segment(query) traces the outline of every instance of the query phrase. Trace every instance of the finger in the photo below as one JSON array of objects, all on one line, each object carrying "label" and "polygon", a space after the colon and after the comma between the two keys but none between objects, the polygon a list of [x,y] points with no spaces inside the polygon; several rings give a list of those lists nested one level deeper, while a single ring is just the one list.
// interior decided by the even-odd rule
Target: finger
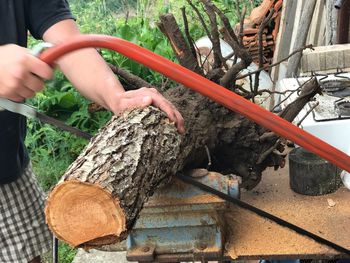
[{"label": "finger", "polygon": [[42,79],[38,78],[37,76],[30,73],[28,73],[24,76],[24,80],[23,81],[25,86],[31,90],[36,93],[37,92],[41,91],[44,87],[44,83]]},{"label": "finger", "polygon": [[143,87],[141,88],[136,90],[132,90],[126,91],[123,95],[123,97],[128,98],[132,98],[136,96],[140,96],[144,97],[145,96],[149,96],[153,97],[155,93],[156,94],[161,94],[154,88],[149,88]]},{"label": "finger", "polygon": [[142,87],[141,89],[133,90],[129,90],[123,93],[122,96],[123,98],[127,98],[131,99],[135,97],[142,97],[147,96],[148,93],[149,95],[149,91],[145,91]]},{"label": "finger", "polygon": [[9,96],[8,95],[7,99],[17,102],[22,102],[26,99],[25,98],[17,94],[13,94]]},{"label": "finger", "polygon": [[153,93],[159,94],[158,90],[155,88],[148,88],[144,87],[141,89],[145,89]]},{"label": "finger", "polygon": [[175,123],[178,130],[182,135],[185,131],[184,122],[184,120],[181,114],[175,107],[172,103],[167,100],[163,98],[162,99],[157,106],[158,107],[166,113],[169,119]]},{"label": "finger", "polygon": [[21,97],[24,98],[30,98],[35,96],[35,92],[32,90],[24,86],[19,87],[16,91],[16,94]]},{"label": "finger", "polygon": [[136,108],[144,108],[151,105],[152,103],[152,98],[149,96],[141,97],[140,95],[139,97],[129,98],[124,98],[120,99],[120,100],[113,109],[112,109],[115,114],[118,114],[126,110],[128,110]]},{"label": "finger", "polygon": [[[181,134],[185,132],[184,121],[183,117],[182,116],[171,102],[166,99],[154,88],[141,88],[137,90],[128,91],[124,93],[123,92],[123,97],[132,99],[133,98],[143,96],[150,96],[152,99],[152,104],[157,107],[164,112],[165,112],[168,117],[172,122],[176,123],[176,126],[178,130]],[[150,104],[146,105],[147,106]]]},{"label": "finger", "polygon": [[34,56],[30,55],[27,56],[29,56],[28,63],[27,61],[30,72],[36,75],[40,78],[47,80],[52,78],[53,74],[53,69],[47,64]]},{"label": "finger", "polygon": [[154,100],[153,104],[160,109],[166,113],[168,117],[172,122],[177,123],[177,117],[175,113],[175,111],[171,103],[165,99],[164,98],[160,98],[162,99]]},{"label": "finger", "polygon": [[172,103],[163,97],[156,89],[152,88],[151,88],[149,89],[148,90],[149,93],[152,97],[153,105],[165,112],[170,120],[176,123],[177,121],[177,117],[175,113],[176,109],[172,104]]},{"label": "finger", "polygon": [[153,105],[157,107],[167,113],[169,119],[175,122],[176,120],[176,116],[174,113],[174,109],[175,109],[171,103],[171,102],[166,99],[159,93],[157,94],[153,93],[152,96],[153,101]]},{"label": "finger", "polygon": [[175,112],[177,119],[176,126],[178,130],[181,134],[185,133],[185,130],[184,119],[179,111],[176,110]]}]

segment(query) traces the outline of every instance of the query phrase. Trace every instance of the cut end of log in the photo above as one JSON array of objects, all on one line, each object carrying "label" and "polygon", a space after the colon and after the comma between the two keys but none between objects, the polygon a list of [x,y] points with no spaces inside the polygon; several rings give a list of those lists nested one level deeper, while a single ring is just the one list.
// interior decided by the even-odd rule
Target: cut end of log
[{"label": "cut end of log", "polygon": [[67,181],[57,185],[53,191],[49,195],[45,211],[47,224],[56,237],[74,247],[92,247],[110,244],[118,242],[126,229],[126,221],[124,211],[119,205],[119,201],[114,199],[109,192],[96,185],[74,181]]}]

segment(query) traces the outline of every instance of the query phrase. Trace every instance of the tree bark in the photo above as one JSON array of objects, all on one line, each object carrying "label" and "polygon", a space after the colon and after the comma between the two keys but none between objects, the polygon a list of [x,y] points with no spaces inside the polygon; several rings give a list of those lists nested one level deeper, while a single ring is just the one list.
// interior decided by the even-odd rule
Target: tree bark
[{"label": "tree bark", "polygon": [[[159,109],[152,107],[134,110],[115,117],[95,136],[74,163],[70,166],[60,182],[49,195],[46,210],[47,223],[57,237],[75,247],[94,247],[117,242],[125,238],[135,222],[143,205],[158,187],[166,182],[180,170],[208,166],[207,148],[209,150],[212,163],[210,170],[226,173],[234,173],[241,176],[247,188],[254,186],[260,181],[262,171],[268,166],[283,166],[284,156],[273,152],[279,146],[276,142],[279,138],[263,128],[241,116],[230,111],[183,87],[168,90],[165,94],[184,115],[187,126],[185,135],[179,135],[174,126]],[[314,95],[318,90],[317,82],[313,82],[308,96]],[[299,113],[300,109],[293,107],[288,110]],[[295,116],[293,112],[287,116]]]},{"label": "tree bark", "polygon": [[119,117],[115,117],[91,140],[89,144],[77,159],[69,168],[61,180],[60,184],[50,193],[46,209],[47,221],[55,235],[73,246],[94,246],[117,241],[126,237],[127,231],[134,223],[145,201],[159,185],[163,181],[178,170],[181,165],[177,158],[181,158],[180,148],[181,138],[174,126],[165,117],[163,113],[152,107],[145,109],[128,112]]},{"label": "tree bark", "polygon": [[161,30],[163,34],[167,36],[174,52],[181,65],[203,76],[203,70],[199,67],[197,59],[193,54],[184,37],[178,26],[177,22],[172,14],[166,14],[161,16],[160,17],[160,21],[158,24],[159,29]]}]

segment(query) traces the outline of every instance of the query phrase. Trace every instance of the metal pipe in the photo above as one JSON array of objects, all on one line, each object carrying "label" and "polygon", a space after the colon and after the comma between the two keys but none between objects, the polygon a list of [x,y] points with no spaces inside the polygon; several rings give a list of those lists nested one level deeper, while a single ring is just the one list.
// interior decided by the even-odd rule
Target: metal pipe
[{"label": "metal pipe", "polygon": [[110,36],[98,35],[81,35],[54,47],[46,50],[41,54],[40,59],[53,67],[55,61],[62,56],[75,50],[91,47],[98,48],[105,48],[113,50],[142,64],[170,78],[228,108],[244,116],[279,135],[292,141],[310,151],[334,164],[340,168],[350,172],[350,157],[343,152],[276,115],[247,100],[231,91],[179,65],[152,52],[137,45],[122,39]]},{"label": "metal pipe", "polygon": [[58,254],[58,239],[53,235],[52,251],[52,257],[53,263],[59,263]]}]

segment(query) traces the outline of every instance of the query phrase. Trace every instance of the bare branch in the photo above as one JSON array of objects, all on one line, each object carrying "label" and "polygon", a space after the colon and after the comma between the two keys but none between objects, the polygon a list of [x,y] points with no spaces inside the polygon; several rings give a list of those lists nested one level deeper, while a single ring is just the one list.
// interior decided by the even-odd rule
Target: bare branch
[{"label": "bare branch", "polygon": [[195,58],[197,59],[197,53],[194,44],[194,42],[191,36],[189,31],[188,20],[186,15],[186,11],[185,7],[182,7],[181,9],[184,25],[184,29],[187,40],[192,53]]},{"label": "bare branch", "polygon": [[241,45],[242,47],[243,45],[244,29],[244,21],[246,14],[247,10],[246,6],[244,6],[240,22],[239,40]]},{"label": "bare branch", "polygon": [[193,54],[182,33],[173,14],[165,14],[160,16],[160,21],[158,24],[158,26],[163,33],[168,39],[175,54],[181,65],[199,74],[203,75],[203,72],[198,63],[197,58]]},{"label": "bare branch", "polygon": [[200,1],[204,4],[205,10],[208,16],[210,21],[211,33],[211,38],[214,54],[213,52],[214,58],[213,69],[220,68],[225,64],[225,62],[222,56],[220,44],[220,37],[217,22],[216,15],[213,9],[212,5],[213,5],[210,0],[202,0]]},{"label": "bare branch", "polygon": [[239,44],[238,39],[231,26],[228,19],[224,13],[213,4],[210,0],[206,0],[217,14],[218,14],[224,26],[225,36],[227,37],[227,41],[234,51],[235,55],[241,59],[240,63],[235,63],[220,80],[220,85],[225,86],[223,87],[230,88],[234,85],[237,74],[243,69],[247,67],[252,62],[252,58],[247,50]]},{"label": "bare branch", "polygon": [[233,85],[230,85],[235,82],[236,78],[236,77],[241,70],[247,67],[250,63],[247,66],[247,63],[242,59],[241,61],[233,65],[232,66],[220,80],[220,85],[224,87],[229,88]]},{"label": "bare branch", "polygon": [[224,26],[228,33],[228,34],[233,40],[236,44],[240,44],[239,43],[238,39],[231,26],[229,20],[225,14],[219,9],[214,5],[213,6],[213,7],[215,11],[219,16],[221,20],[222,21]]},{"label": "bare branch", "polygon": [[262,89],[258,91],[257,95],[262,95],[264,93],[274,94],[278,94],[283,95],[290,92],[294,92],[297,91],[299,88],[296,90],[295,89],[293,90],[276,91],[272,91],[267,89]]},{"label": "bare branch", "polygon": [[[300,88],[299,86],[300,93],[298,98],[287,106],[283,110],[279,115],[281,117],[290,122],[292,122],[306,103],[312,99],[315,95],[321,91],[320,87],[316,78],[313,78],[308,81],[304,83]],[[279,138],[277,135],[273,136],[273,132],[267,131],[268,134],[260,136],[260,140],[268,140],[272,142],[275,141],[275,144],[271,147],[267,148],[260,156],[257,163],[261,163],[279,146]]]},{"label": "bare branch", "polygon": [[241,21],[242,16],[240,6],[240,0],[236,0],[235,2],[236,6],[237,17],[240,18]]},{"label": "bare branch", "polygon": [[137,87],[134,88],[147,87],[155,87],[141,78],[133,74],[128,71],[118,67],[109,63],[108,64],[108,65],[114,74],[115,74],[121,77],[127,81],[128,83],[132,83],[132,84]]},{"label": "bare branch", "polygon": [[296,126],[300,126],[301,124],[310,113],[319,105],[319,104],[318,100],[306,113],[299,121],[296,125]]},{"label": "bare branch", "polygon": [[209,30],[204,20],[204,19],[201,14],[197,7],[193,4],[191,0],[187,0],[187,1],[189,4],[193,9],[196,13],[206,33],[209,38],[211,39],[210,31]]},{"label": "bare branch", "polygon": [[280,140],[276,140],[275,144],[268,149],[260,155],[258,160],[257,163],[257,164],[261,164],[277,147],[280,143]]},{"label": "bare branch", "polygon": [[[236,53],[232,52],[230,54],[224,57],[225,61],[226,61],[232,58],[235,54]],[[234,64],[235,64],[235,63],[234,62]]]},{"label": "bare branch", "polygon": [[[263,68],[264,63],[263,52],[263,47],[264,49],[263,42],[263,33],[266,26],[267,28],[267,26],[271,19],[273,15],[275,10],[272,8],[270,11],[268,16],[264,19],[259,28],[258,36],[259,52],[258,50],[259,56],[259,68]],[[254,91],[253,95],[257,94],[259,86],[259,81],[260,71],[258,71],[255,76]]]},{"label": "bare branch", "polygon": [[239,42],[241,46],[243,46],[244,28],[244,21],[246,14],[247,9],[245,5],[242,12],[241,13],[240,4],[240,0],[236,0],[236,4],[237,16],[238,16],[240,20],[239,35]]},{"label": "bare branch", "polygon": [[243,75],[237,77],[237,79],[242,79],[261,71],[269,69],[278,65],[285,61],[286,61],[291,57],[297,53],[301,52],[306,49],[310,49],[314,50],[313,45],[311,44],[305,46],[300,48],[301,49],[296,50],[291,53],[286,57],[277,62],[267,66],[263,67],[260,68],[256,70]]},{"label": "bare branch", "polygon": [[[279,116],[289,121],[295,120],[294,119],[300,111],[303,106],[312,98],[316,95],[316,94],[321,92],[321,89],[316,78],[314,77],[313,77],[302,86],[303,87],[300,91],[299,96],[296,100],[286,106],[283,111],[279,114]],[[302,106],[299,105],[304,105]],[[293,109],[291,110],[288,109]],[[298,110],[295,109],[300,109]]]}]

